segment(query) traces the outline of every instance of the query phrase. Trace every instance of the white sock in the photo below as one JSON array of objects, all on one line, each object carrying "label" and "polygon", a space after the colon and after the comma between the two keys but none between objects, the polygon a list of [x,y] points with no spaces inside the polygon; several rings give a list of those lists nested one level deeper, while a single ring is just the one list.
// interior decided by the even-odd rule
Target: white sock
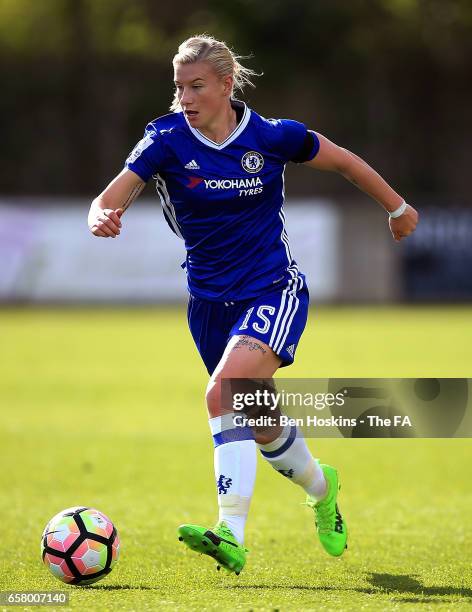
[{"label": "white sock", "polygon": [[286,426],[279,437],[275,440],[265,445],[257,445],[265,459],[278,471],[293,482],[299,485],[312,497],[319,501],[325,496],[327,484],[322,470],[317,459],[312,456],[303,437],[298,437],[296,427]]},{"label": "white sock", "polygon": [[214,459],[215,476],[218,496],[219,520],[224,521],[241,545],[244,541],[244,530],[252,496],[255,482],[257,459],[256,446],[253,433],[250,427],[234,427],[232,420],[224,417],[215,417],[209,420],[215,444]]}]

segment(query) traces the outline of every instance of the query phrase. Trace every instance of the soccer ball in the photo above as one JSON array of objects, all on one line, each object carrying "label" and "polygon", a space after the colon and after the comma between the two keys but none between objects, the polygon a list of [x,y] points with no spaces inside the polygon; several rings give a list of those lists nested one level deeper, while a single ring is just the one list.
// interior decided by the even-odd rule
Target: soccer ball
[{"label": "soccer ball", "polygon": [[56,515],[49,521],[44,530],[41,539],[41,553],[43,561],[49,569],[59,580],[72,585],[87,585],[100,580],[111,571],[119,556],[120,543],[116,528],[107,516],[95,509],[81,506],[66,509]]}]

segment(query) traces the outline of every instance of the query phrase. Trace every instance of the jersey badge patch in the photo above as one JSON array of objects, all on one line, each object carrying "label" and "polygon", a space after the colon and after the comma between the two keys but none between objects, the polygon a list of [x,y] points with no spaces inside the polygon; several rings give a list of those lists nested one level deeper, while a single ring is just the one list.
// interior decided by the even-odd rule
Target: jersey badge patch
[{"label": "jersey badge patch", "polygon": [[264,165],[264,159],[262,155],[258,152],[254,151],[249,151],[242,156],[241,162],[243,169],[250,173],[255,173],[261,170]]}]

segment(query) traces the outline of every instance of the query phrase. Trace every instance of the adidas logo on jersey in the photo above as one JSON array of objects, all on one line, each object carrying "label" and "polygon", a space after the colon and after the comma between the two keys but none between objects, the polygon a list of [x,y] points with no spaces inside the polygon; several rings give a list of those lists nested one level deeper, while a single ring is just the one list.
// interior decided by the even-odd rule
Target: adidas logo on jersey
[{"label": "adidas logo on jersey", "polygon": [[200,169],[200,167],[195,160],[192,159],[190,162],[185,165],[185,168],[188,169],[192,170],[196,170]]},{"label": "adidas logo on jersey", "polygon": [[293,359],[294,354],[295,346],[295,345],[293,344],[286,347],[286,350]]}]

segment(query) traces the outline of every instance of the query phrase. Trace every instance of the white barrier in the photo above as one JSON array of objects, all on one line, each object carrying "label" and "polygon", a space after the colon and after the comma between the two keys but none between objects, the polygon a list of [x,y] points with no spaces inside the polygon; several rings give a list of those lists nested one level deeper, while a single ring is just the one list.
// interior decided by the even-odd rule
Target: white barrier
[{"label": "white barrier", "polygon": [[[185,300],[187,296],[186,275],[180,266],[185,257],[184,243],[172,233],[165,222],[157,202],[148,205],[143,201],[136,202],[125,216],[121,235],[115,239],[102,239],[91,236],[86,223],[89,201],[62,201],[46,206],[31,200],[5,200],[0,200],[0,301],[63,302],[172,302]],[[336,296],[339,285],[338,259],[339,239],[339,221],[335,208],[325,201],[313,200],[309,202],[294,202],[286,207],[287,227],[293,254],[308,280],[310,291],[317,300],[330,300]]]}]

